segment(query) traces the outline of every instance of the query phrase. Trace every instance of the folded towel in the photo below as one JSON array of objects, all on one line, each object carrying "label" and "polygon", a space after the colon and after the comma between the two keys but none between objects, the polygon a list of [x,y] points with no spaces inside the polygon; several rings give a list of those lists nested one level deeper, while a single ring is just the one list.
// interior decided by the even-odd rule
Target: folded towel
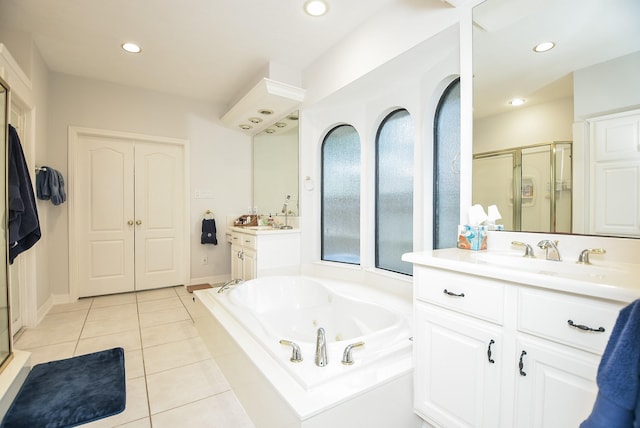
[{"label": "folded towel", "polygon": [[64,186],[64,180],[63,176],[61,172],[57,170],[54,170],[54,172],[57,176],[58,180],[58,187],[61,203],[64,203],[66,200],[66,192]]},{"label": "folded towel", "polygon": [[49,167],[44,166],[40,168],[36,177],[36,190],[38,199],[43,200],[49,200],[51,196],[49,184],[50,176],[51,172]]},{"label": "folded towel", "polygon": [[636,300],[621,310],[598,368],[597,381],[599,391],[591,415],[581,424],[581,428],[630,427],[640,427],[640,421],[635,415],[640,413],[640,346],[640,300]]},{"label": "folded towel", "polygon": [[201,244],[210,244],[217,245],[216,230],[215,219],[202,219],[202,227]]}]

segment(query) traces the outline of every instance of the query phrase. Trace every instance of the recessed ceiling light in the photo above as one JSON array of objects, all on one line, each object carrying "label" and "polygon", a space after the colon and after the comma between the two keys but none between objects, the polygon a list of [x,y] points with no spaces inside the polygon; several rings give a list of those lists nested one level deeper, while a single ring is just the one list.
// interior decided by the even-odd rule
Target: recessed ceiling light
[{"label": "recessed ceiling light", "polygon": [[136,44],[131,42],[126,42],[128,43],[123,43],[121,46],[124,50],[130,53],[139,53],[142,51],[141,50],[140,46]]},{"label": "recessed ceiling light", "polygon": [[287,126],[287,124],[283,122],[278,122],[273,125],[277,127],[278,128],[282,128]]},{"label": "recessed ceiling light", "polygon": [[523,105],[526,101],[525,99],[521,98],[515,98],[510,101],[509,102],[510,105],[514,106],[518,106]]},{"label": "recessed ceiling light", "polygon": [[549,51],[555,47],[555,43],[551,41],[546,41],[548,42],[543,42],[538,44],[534,46],[533,50],[538,53]]},{"label": "recessed ceiling light", "polygon": [[318,17],[324,15],[328,10],[328,6],[326,2],[322,0],[310,0],[305,3],[304,8],[305,12],[311,16]]},{"label": "recessed ceiling light", "polygon": [[263,121],[261,120],[263,119],[256,117],[250,117],[248,120],[252,123],[257,124]]},{"label": "recessed ceiling light", "polygon": [[258,110],[258,113],[264,115],[269,115],[273,114],[273,111],[268,109],[262,109]]},{"label": "recessed ceiling light", "polygon": [[269,128],[264,131],[268,134],[272,134],[276,132],[277,131],[271,128]]},{"label": "recessed ceiling light", "polygon": [[240,124],[239,127],[243,130],[248,130],[252,128],[253,127],[247,124]]}]

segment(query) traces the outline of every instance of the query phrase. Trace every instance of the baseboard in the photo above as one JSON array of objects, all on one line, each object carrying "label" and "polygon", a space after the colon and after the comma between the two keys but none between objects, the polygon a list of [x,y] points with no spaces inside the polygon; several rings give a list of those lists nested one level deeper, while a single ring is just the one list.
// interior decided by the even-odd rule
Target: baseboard
[{"label": "baseboard", "polygon": [[37,309],[37,324],[35,325],[39,325],[40,323],[48,313],[50,311],[54,304],[54,299],[53,295],[50,295],[48,299],[46,300],[44,304]]},{"label": "baseboard", "polygon": [[190,278],[190,284],[184,284],[188,285],[207,284],[206,283],[214,285],[214,284],[218,284],[226,282],[230,280],[230,274],[220,275],[204,277],[196,278]]}]

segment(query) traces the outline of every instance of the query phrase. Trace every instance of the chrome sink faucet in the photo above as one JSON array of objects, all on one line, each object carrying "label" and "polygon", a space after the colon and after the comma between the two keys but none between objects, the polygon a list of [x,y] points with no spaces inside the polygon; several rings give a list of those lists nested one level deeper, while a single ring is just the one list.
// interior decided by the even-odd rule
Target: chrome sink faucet
[{"label": "chrome sink faucet", "polygon": [[328,362],[327,355],[326,344],[325,331],[322,327],[317,330],[317,336],[315,358],[315,364],[320,367],[326,366]]},{"label": "chrome sink faucet", "polygon": [[546,259],[554,261],[562,261],[557,247],[558,241],[542,240],[537,244],[539,248],[546,250]]}]

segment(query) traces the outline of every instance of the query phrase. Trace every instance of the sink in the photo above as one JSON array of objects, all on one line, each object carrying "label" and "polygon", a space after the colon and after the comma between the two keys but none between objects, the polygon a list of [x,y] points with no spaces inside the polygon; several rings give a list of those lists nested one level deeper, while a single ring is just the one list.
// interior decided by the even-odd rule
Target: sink
[{"label": "sink", "polygon": [[247,226],[249,227],[245,227],[245,229],[254,230],[276,230],[278,229],[271,226]]},{"label": "sink", "polygon": [[512,252],[505,253],[497,252],[489,252],[485,253],[480,253],[476,256],[478,261],[500,267],[510,268],[516,270],[551,275],[578,277],[588,277],[604,279],[605,277],[625,274],[628,271],[623,264],[597,263],[588,265],[584,264],[579,264],[572,260],[558,261],[553,261],[542,258],[532,258],[524,257],[520,252],[516,253]]}]

